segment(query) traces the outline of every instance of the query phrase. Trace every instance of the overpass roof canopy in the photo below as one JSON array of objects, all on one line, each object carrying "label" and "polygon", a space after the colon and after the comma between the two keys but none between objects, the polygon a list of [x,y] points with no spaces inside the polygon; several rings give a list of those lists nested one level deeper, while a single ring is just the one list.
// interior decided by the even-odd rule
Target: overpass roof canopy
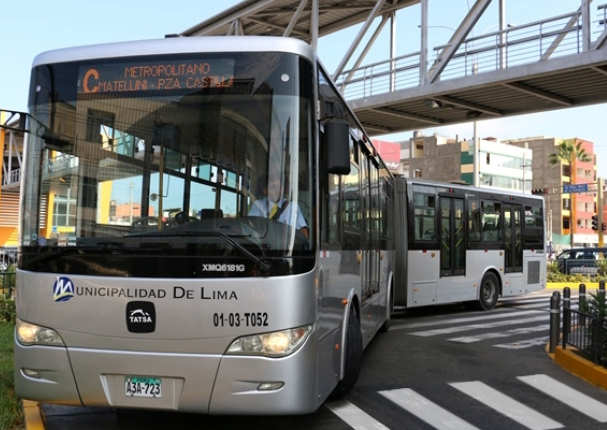
[{"label": "overpass roof canopy", "polygon": [[[313,0],[245,0],[232,7],[180,33],[181,36],[201,36],[243,34],[252,35],[284,36],[292,25],[289,36],[311,42],[312,37],[311,28]],[[318,37],[322,37],[365,21],[378,2],[377,0],[318,0],[319,5],[318,26]],[[417,4],[421,0],[385,0],[377,15],[384,14]],[[239,19],[241,28],[236,27]]]},{"label": "overpass roof canopy", "polygon": [[[475,0],[470,2],[467,14],[460,22],[454,20],[451,37],[445,45],[427,46],[427,13],[421,0],[244,0],[236,5],[179,34],[185,36],[251,35],[286,36],[298,38],[316,46],[320,38],[358,24],[364,24],[355,40],[344,40],[344,57],[332,77],[367,132],[375,136],[445,125],[603,103],[607,103],[607,20],[602,18],[607,11],[607,5],[600,2],[573,2],[572,7],[579,7],[569,13],[532,22],[511,25],[501,21],[498,31],[484,31],[473,37],[472,30],[493,0]],[[422,31],[420,50],[371,64],[363,64],[366,48],[350,70],[346,70],[364,32],[371,31],[373,21],[379,31],[387,20],[397,20],[393,12],[422,3],[420,22],[412,31]],[[551,0],[542,0],[542,5],[549,14]]]}]

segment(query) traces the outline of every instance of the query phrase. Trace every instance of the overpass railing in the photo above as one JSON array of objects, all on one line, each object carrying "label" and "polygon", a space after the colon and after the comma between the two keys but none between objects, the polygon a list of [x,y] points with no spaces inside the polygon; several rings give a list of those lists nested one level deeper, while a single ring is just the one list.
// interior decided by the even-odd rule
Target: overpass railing
[{"label": "overpass railing", "polygon": [[[468,38],[461,44],[437,79],[446,80],[492,72],[500,69],[530,64],[580,53],[584,50],[582,17],[580,10],[544,20],[521,25],[512,26],[503,30]],[[426,71],[420,68],[421,52],[419,51],[344,71],[334,79],[347,100],[351,100],[380,95],[422,85],[425,80]],[[597,12],[591,23],[590,34],[595,37],[603,33],[607,26],[607,5],[597,6]],[[449,44],[433,47],[433,64],[437,62],[440,54]]]}]

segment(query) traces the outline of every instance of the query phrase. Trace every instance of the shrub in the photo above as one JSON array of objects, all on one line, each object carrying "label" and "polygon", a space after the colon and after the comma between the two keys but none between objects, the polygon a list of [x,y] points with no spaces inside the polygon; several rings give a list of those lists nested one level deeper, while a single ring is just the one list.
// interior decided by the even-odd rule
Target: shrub
[{"label": "shrub", "polygon": [[16,307],[14,299],[15,292],[16,276],[15,272],[16,268],[15,265],[11,265],[8,270],[1,275],[0,282],[0,321],[4,321],[13,323],[15,321],[16,311]]},{"label": "shrub", "polygon": [[14,323],[16,315],[16,307],[14,299],[10,295],[9,293],[4,293],[0,295],[0,322],[7,322]]},{"label": "shrub", "polygon": [[[590,314],[594,317],[593,321],[587,333],[590,341],[590,349],[593,350],[598,347],[601,365],[607,367],[607,300],[606,293],[604,292],[589,293],[590,299],[584,302],[580,309],[583,312]],[[594,339],[593,334],[595,330],[598,337]]]}]

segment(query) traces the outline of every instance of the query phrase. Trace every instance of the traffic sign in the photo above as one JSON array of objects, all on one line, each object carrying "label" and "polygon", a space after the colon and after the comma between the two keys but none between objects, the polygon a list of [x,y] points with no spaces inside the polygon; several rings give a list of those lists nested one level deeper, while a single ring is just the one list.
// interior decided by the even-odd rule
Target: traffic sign
[{"label": "traffic sign", "polygon": [[588,190],[588,184],[565,184],[567,185],[563,185],[563,193],[580,193],[587,192]]}]

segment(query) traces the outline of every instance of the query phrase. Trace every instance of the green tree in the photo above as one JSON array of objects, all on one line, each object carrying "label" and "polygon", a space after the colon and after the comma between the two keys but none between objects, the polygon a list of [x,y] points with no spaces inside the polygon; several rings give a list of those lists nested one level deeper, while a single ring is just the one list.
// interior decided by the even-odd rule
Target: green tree
[{"label": "green tree", "polygon": [[[574,161],[587,162],[593,161],[584,148],[582,148],[582,141],[578,141],[576,137],[573,139],[567,139],[562,141],[558,146],[558,152],[549,154],[549,161],[551,165],[556,165],[565,164],[570,166],[570,177],[573,178]],[[570,223],[570,247],[574,247],[574,237],[573,233],[574,227],[574,221],[573,217],[575,212],[573,206],[573,197],[572,195],[570,214],[571,212]]]}]

